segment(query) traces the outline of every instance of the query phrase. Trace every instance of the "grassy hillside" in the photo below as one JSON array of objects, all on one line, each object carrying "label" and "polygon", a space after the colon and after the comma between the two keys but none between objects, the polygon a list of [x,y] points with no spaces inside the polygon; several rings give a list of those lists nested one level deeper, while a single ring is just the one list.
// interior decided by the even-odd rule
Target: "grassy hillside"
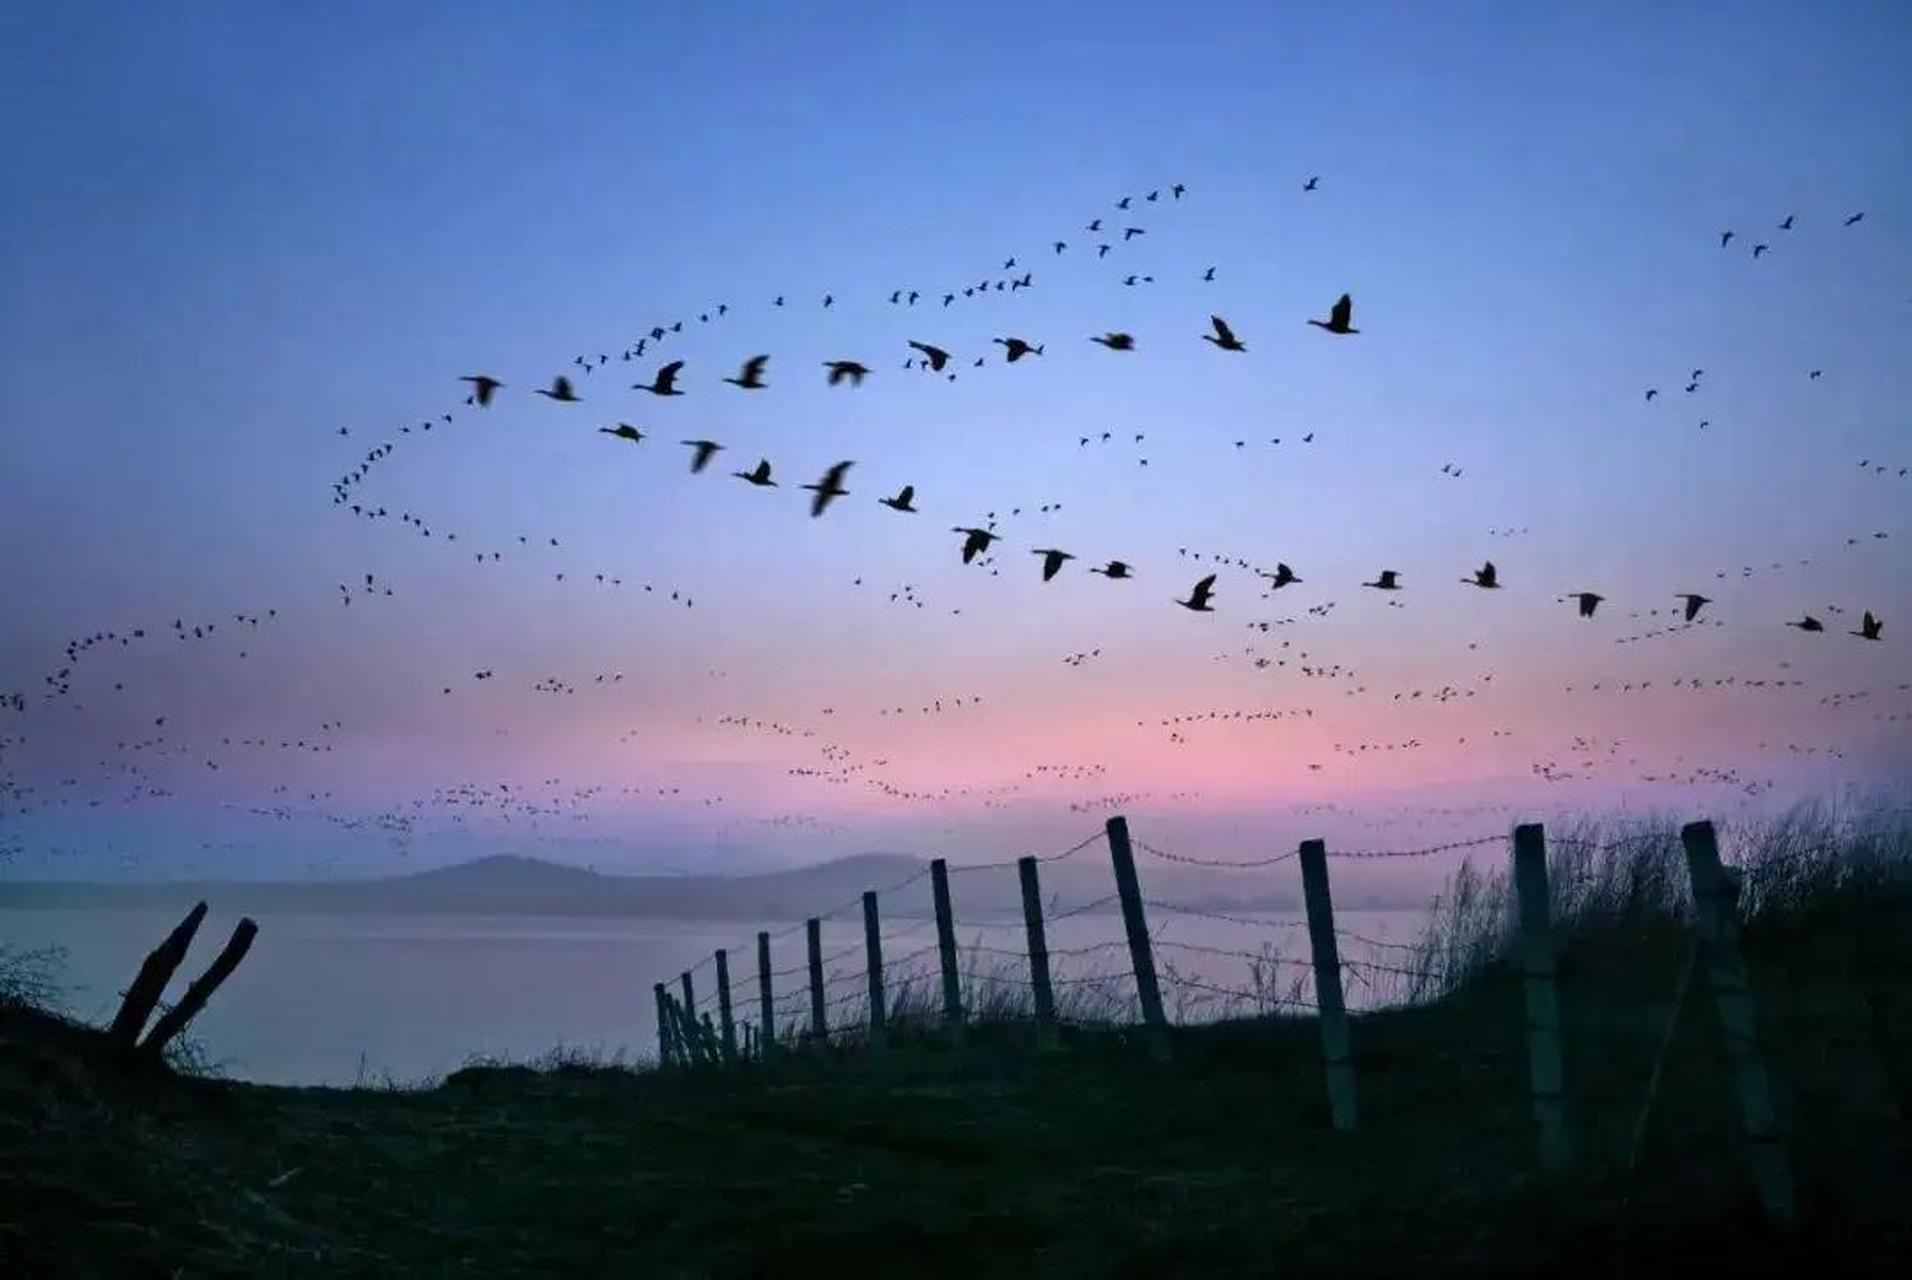
[{"label": "grassy hillside", "polygon": [[1633,1131],[1688,951],[1683,862],[1663,834],[1616,841],[1594,831],[1556,840],[1569,1098],[1580,1159],[1571,1177],[1539,1177],[1527,1104],[1520,982],[1507,957],[1503,884],[1468,874],[1452,885],[1423,950],[1409,957],[1420,1002],[1356,1020],[1361,1131],[1329,1131],[1312,1020],[1246,1019],[1178,1030],[1173,1064],[1154,1066],[1128,1030],[1071,1028],[1062,1053],[1036,1055],[1028,1025],[1003,1015],[982,1022],[959,1051],[918,1030],[877,1058],[852,1043],[725,1072],[642,1072],[581,1062],[475,1067],[418,1090],[271,1089],[128,1066],[88,1032],[13,998],[0,1015],[0,1268],[8,1274],[458,1274],[1168,1276],[1339,1274],[1645,1274],[1717,1264],[1741,1273],[1899,1274],[1912,1254],[1912,1156],[1908,1150],[1906,1049],[1912,1041],[1912,844],[1903,825],[1808,821],[1772,828],[1744,847],[1747,955],[1798,1177],[1802,1222],[1789,1236],[1768,1232],[1746,1193],[1718,1027],[1702,983],[1671,1037],[1656,1114],[1632,1169]]}]

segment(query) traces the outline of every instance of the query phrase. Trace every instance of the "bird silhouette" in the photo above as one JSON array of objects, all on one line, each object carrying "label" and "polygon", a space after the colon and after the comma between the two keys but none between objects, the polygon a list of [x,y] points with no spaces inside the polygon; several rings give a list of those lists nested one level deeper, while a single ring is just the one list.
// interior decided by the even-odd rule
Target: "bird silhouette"
[{"label": "bird silhouette", "polygon": [[1217,575],[1209,574],[1195,584],[1188,599],[1175,601],[1181,606],[1192,611],[1203,612],[1213,611],[1210,601]]},{"label": "bird silhouette", "polygon": [[1225,320],[1218,315],[1211,315],[1211,322],[1214,332],[1202,335],[1203,339],[1212,343],[1220,350],[1238,352],[1245,352],[1247,348],[1237,338]]},{"label": "bird silhouette", "polygon": [[1705,605],[1712,603],[1711,599],[1695,593],[1681,593],[1677,598],[1684,600],[1684,622],[1693,622]]},{"label": "bird silhouette", "polygon": [[1495,589],[1499,587],[1496,568],[1491,561],[1488,561],[1469,578],[1461,579],[1463,583],[1486,589]]},{"label": "bird silhouette", "polygon": [[880,498],[879,503],[898,512],[913,513],[919,510],[912,505],[915,490],[913,485],[905,484],[895,496]]},{"label": "bird silhouette", "polygon": [[1134,347],[1134,341],[1131,335],[1124,332],[1112,331],[1103,335],[1097,336],[1091,336],[1090,340],[1115,351],[1132,351]]},{"label": "bird silhouette", "polygon": [[1720,235],[1719,244],[1722,249],[1726,247],[1735,236],[1735,232],[1731,230],[1723,230]]},{"label": "bird silhouette", "polygon": [[816,483],[804,485],[804,489],[812,491],[814,495],[811,505],[811,517],[819,517],[834,499],[848,493],[842,486],[842,479],[854,462],[846,460],[834,463]]},{"label": "bird silhouette", "polygon": [[1804,614],[1801,619],[1786,624],[1805,632],[1819,633],[1824,631],[1823,624],[1815,617],[1809,614]]},{"label": "bird silhouette", "polygon": [[696,473],[703,471],[715,453],[723,449],[724,445],[708,440],[684,440],[679,443],[694,450],[689,471]]},{"label": "bird silhouette", "polygon": [[753,485],[761,487],[776,487],[776,482],[771,479],[771,465],[767,459],[761,459],[755,468],[747,472],[739,471],[732,474],[736,477],[744,480]]},{"label": "bird silhouette", "polygon": [[932,371],[941,372],[951,358],[949,352],[930,344],[910,340],[907,345],[923,354]]},{"label": "bird silhouette", "polygon": [[1390,569],[1383,569],[1375,581],[1361,584],[1365,586],[1383,590],[1400,590],[1397,571]]},{"label": "bird silhouette", "polygon": [[867,367],[853,360],[834,360],[824,362],[824,366],[828,369],[827,380],[828,385],[835,386],[847,380],[859,387],[863,379],[870,371]]},{"label": "bird silhouette", "polygon": [[645,437],[644,433],[629,424],[620,422],[615,428],[599,427],[597,431],[634,443],[641,442]]},{"label": "bird silhouette", "polygon": [[1303,184],[1302,189],[1309,192],[1316,191],[1319,180],[1319,176],[1312,176]]},{"label": "bird silhouette", "polygon": [[1213,282],[1216,268],[1213,266],[1207,267],[1200,279],[1204,282]]},{"label": "bird silhouette", "polygon": [[1359,334],[1359,330],[1351,327],[1352,304],[1351,295],[1343,293],[1333,306],[1328,321],[1309,319],[1307,323],[1338,335]]},{"label": "bird silhouette", "polygon": [[1126,242],[1136,236],[1146,234],[1146,229],[1137,227],[1125,227],[1123,233],[1123,240]]},{"label": "bird silhouette", "polygon": [[1860,629],[1849,633],[1854,636],[1871,641],[1880,641],[1883,624],[1873,613],[1868,610],[1864,614]]},{"label": "bird silhouette", "polygon": [[672,396],[685,394],[675,387],[675,381],[684,364],[683,360],[677,360],[663,365],[656,373],[652,382],[648,384],[635,384],[632,389],[647,391],[658,396]]},{"label": "bird silhouette", "polygon": [[1794,223],[1794,215],[1788,214],[1782,221],[1778,223],[1778,229],[1790,231],[1793,227]]},{"label": "bird silhouette", "polygon": [[1106,566],[1092,567],[1089,572],[1100,574],[1111,579],[1127,579],[1133,576],[1132,567],[1123,561],[1117,560],[1111,560]]},{"label": "bird silhouette", "polygon": [[479,407],[489,407],[494,392],[504,385],[498,380],[487,375],[466,375],[459,380],[471,383],[473,390],[471,400]]},{"label": "bird silhouette", "polygon": [[581,398],[576,395],[568,378],[559,374],[554,378],[551,389],[537,389],[536,393],[558,402],[578,402]]},{"label": "bird silhouette", "polygon": [[1007,354],[1007,362],[1012,363],[1029,354],[1042,355],[1043,345],[1032,345],[1017,337],[1003,338],[999,337],[992,340],[995,344],[1005,346]]},{"label": "bird silhouette", "polygon": [[1052,579],[1066,561],[1075,558],[1072,554],[1054,549],[1037,549],[1031,552],[1044,557],[1042,573],[1042,581],[1046,582]]},{"label": "bird silhouette", "polygon": [[1591,592],[1583,591],[1572,594],[1577,603],[1579,617],[1588,618],[1593,617],[1598,606],[1603,600],[1604,596]]},{"label": "bird silhouette", "polygon": [[1267,575],[1271,581],[1271,590],[1277,590],[1288,585],[1302,582],[1294,573],[1288,564],[1284,562],[1278,562],[1273,575]]},{"label": "bird silhouette", "polygon": [[1644,399],[1649,402],[1656,398],[1660,392],[1655,388],[1649,388],[1645,393]]},{"label": "bird silhouette", "polygon": [[1856,224],[1863,219],[1865,215],[1863,211],[1852,214],[1845,219],[1843,225],[1849,227]]},{"label": "bird silhouette", "polygon": [[743,364],[738,375],[734,377],[727,377],[722,380],[745,390],[764,389],[763,374],[769,358],[768,354],[760,354],[747,359]]},{"label": "bird silhouette", "polygon": [[984,529],[957,527],[951,530],[966,536],[962,548],[962,559],[965,564],[971,563],[977,555],[987,549],[991,542],[998,540],[999,535]]},{"label": "bird silhouette", "polygon": [[1756,243],[1752,249],[1752,256],[1755,260],[1765,253],[1769,251],[1769,246],[1763,243]]}]

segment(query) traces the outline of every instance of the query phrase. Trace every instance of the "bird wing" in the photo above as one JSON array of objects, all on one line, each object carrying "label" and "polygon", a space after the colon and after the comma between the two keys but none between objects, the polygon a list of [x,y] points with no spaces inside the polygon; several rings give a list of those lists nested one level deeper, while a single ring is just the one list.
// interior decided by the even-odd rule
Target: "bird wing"
[{"label": "bird wing", "polygon": [[1333,306],[1330,319],[1332,326],[1339,328],[1346,328],[1350,325],[1352,308],[1351,295],[1344,293]]},{"label": "bird wing", "polygon": [[760,378],[767,363],[768,355],[758,355],[750,358],[744,363],[743,374],[745,379],[753,381]]},{"label": "bird wing", "polygon": [[912,501],[914,493],[913,485],[905,485],[899,492],[896,498],[897,502],[902,505],[907,505]]},{"label": "bird wing", "polygon": [[1217,335],[1223,342],[1232,343],[1236,341],[1235,336],[1226,321],[1217,315],[1211,315],[1211,322]]}]

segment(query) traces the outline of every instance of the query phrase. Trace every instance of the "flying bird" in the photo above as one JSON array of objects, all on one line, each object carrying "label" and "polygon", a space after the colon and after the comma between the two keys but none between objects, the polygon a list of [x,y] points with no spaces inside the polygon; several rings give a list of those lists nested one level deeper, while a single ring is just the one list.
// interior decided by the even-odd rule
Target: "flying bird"
[{"label": "flying bird", "polygon": [[1793,227],[1794,223],[1794,216],[1789,214],[1778,224],[1778,229],[1790,231]]},{"label": "flying bird", "polygon": [[1731,230],[1721,231],[1719,244],[1723,250],[1735,236],[1735,232]]},{"label": "flying bird", "polygon": [[1823,624],[1815,617],[1809,614],[1804,614],[1801,619],[1786,624],[1805,632],[1819,633],[1824,631]]},{"label": "flying bird", "polygon": [[919,510],[912,505],[915,490],[913,486],[905,484],[894,497],[886,497],[879,499],[880,503],[896,511],[906,513],[913,513]]},{"label": "flying bird", "polygon": [[1338,335],[1356,334],[1360,331],[1351,327],[1352,304],[1351,295],[1344,293],[1332,307],[1329,319],[1326,322],[1310,318],[1307,323]]},{"label": "flying bird", "polygon": [[1578,615],[1583,618],[1592,618],[1599,604],[1603,601],[1604,597],[1596,593],[1583,591],[1572,594],[1577,603]]},{"label": "flying bird", "polygon": [[1682,593],[1676,598],[1681,598],[1684,602],[1684,621],[1690,623],[1694,621],[1703,607],[1708,604],[1713,603],[1711,599],[1698,594],[1690,593]]},{"label": "flying bird", "polygon": [[1880,641],[1883,624],[1869,609],[1864,615],[1860,630],[1848,633],[1859,638],[1871,641]]},{"label": "flying bird", "polygon": [[1192,611],[1205,612],[1213,611],[1210,601],[1217,575],[1211,574],[1196,582],[1188,599],[1175,601],[1181,606]]},{"label": "flying bird", "polygon": [[1752,257],[1755,259],[1759,258],[1762,254],[1769,251],[1769,246],[1763,243],[1758,243],[1753,246],[1752,253]]},{"label": "flying bird", "polygon": [[853,360],[834,360],[824,362],[824,366],[829,370],[827,377],[828,385],[836,386],[847,379],[854,385],[860,385],[863,379],[870,371],[867,367]]},{"label": "flying bird", "polygon": [[1211,323],[1215,332],[1202,335],[1203,339],[1212,343],[1219,349],[1226,351],[1245,352],[1247,348],[1237,338],[1225,320],[1218,315],[1211,315]]},{"label": "flying bird", "polygon": [[504,385],[498,380],[487,375],[468,375],[459,379],[472,384],[473,392],[471,399],[478,407],[488,407],[495,391]]},{"label": "flying bird", "polygon": [[776,487],[777,482],[771,479],[771,465],[767,459],[761,459],[756,467],[748,472],[741,471],[732,473],[735,477],[742,479],[753,485],[761,487]]},{"label": "flying bird", "polygon": [[1057,573],[1065,562],[1075,558],[1072,554],[1054,549],[1036,549],[1031,553],[1044,557],[1042,581],[1050,581]]},{"label": "flying bird", "polygon": [[1302,190],[1311,192],[1317,189],[1319,178],[1318,176],[1311,176],[1303,185]]},{"label": "flying bird", "polygon": [[632,443],[638,443],[645,438],[644,433],[629,424],[620,422],[615,428],[601,427],[597,429],[600,433],[609,434]]},{"label": "flying bird", "polygon": [[648,384],[634,384],[632,389],[648,391],[658,396],[671,396],[685,394],[675,388],[675,381],[685,362],[678,360],[663,365],[656,373],[652,382]]},{"label": "flying bird", "polygon": [[971,563],[977,555],[987,549],[991,543],[1000,537],[986,529],[957,527],[951,530],[965,535],[962,551],[963,564]]},{"label": "flying bird", "polygon": [[1119,560],[1112,560],[1105,566],[1091,568],[1089,572],[1101,574],[1110,579],[1127,579],[1133,576],[1132,567],[1126,563]]},{"label": "flying bird", "polygon": [[992,340],[996,344],[1004,346],[1007,352],[1007,362],[1012,363],[1029,354],[1042,355],[1043,345],[1032,345],[1017,337],[1003,338],[998,337]]},{"label": "flying bird", "polygon": [[942,372],[951,356],[947,351],[930,344],[910,340],[907,345],[923,354],[932,371]]},{"label": "flying bird", "polygon": [[559,374],[554,378],[551,389],[537,389],[536,393],[555,401],[566,402],[577,402],[581,399],[576,395],[568,378]]},{"label": "flying bird", "polygon": [[1851,215],[1844,220],[1843,225],[1848,227],[1854,225],[1863,219],[1865,215],[1863,211]]},{"label": "flying bird", "polygon": [[801,486],[815,494],[810,508],[812,517],[818,517],[835,498],[846,495],[848,491],[842,487],[843,476],[854,463],[846,460],[833,464],[818,482]]},{"label": "flying bird", "polygon": [[684,440],[679,443],[694,450],[690,466],[691,473],[697,473],[703,471],[715,453],[723,449],[724,445],[708,440]]},{"label": "flying bird", "polygon": [[1269,577],[1271,581],[1271,590],[1275,590],[1291,584],[1302,582],[1294,573],[1288,564],[1278,561],[1275,572],[1271,575],[1263,575]]},{"label": "flying bird", "polygon": [[1475,571],[1472,577],[1461,579],[1463,583],[1486,589],[1494,589],[1499,587],[1496,568],[1491,561],[1486,561],[1481,568]]},{"label": "flying bird", "polygon": [[768,354],[759,354],[748,359],[743,363],[738,376],[724,378],[723,381],[747,390],[764,388],[763,374],[769,358]]},{"label": "flying bird", "polygon": [[1390,569],[1383,569],[1375,581],[1361,584],[1365,586],[1383,590],[1400,590],[1397,571]]},{"label": "flying bird", "polygon": [[1134,351],[1134,341],[1131,335],[1125,332],[1113,331],[1100,336],[1091,336],[1090,340],[1115,351]]}]

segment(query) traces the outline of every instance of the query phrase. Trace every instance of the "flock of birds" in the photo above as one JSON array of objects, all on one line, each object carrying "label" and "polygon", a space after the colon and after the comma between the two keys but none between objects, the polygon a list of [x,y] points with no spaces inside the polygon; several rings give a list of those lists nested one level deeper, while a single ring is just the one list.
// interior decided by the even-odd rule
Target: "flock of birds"
[{"label": "flock of birds", "polygon": [[[1098,780],[1107,768],[1102,765],[1043,763],[1024,778],[994,786],[907,787],[885,776],[888,757],[862,755],[812,729],[746,715],[714,718],[713,725],[814,740],[818,763],[792,766],[787,774],[839,785],[863,785],[892,801],[933,806],[965,799],[989,806],[1003,806],[1025,782]],[[571,372],[557,373],[529,388],[532,394],[557,406],[594,404],[636,394],[660,408],[708,389],[717,394],[760,394],[784,383],[770,353],[753,353],[700,386],[686,357],[663,360],[624,387],[600,394],[612,352],[573,356]],[[744,453],[734,469],[712,466],[732,446],[717,439],[698,437],[677,440],[686,473],[705,478],[719,473],[761,492],[789,488],[799,491],[812,518],[821,518],[857,493],[904,520],[925,513],[915,481],[886,484],[873,493],[851,486],[857,460],[839,459],[813,478],[793,485],[771,457]],[[551,778],[538,798],[507,783],[475,784],[440,790],[407,806],[375,814],[327,817],[352,829],[372,829],[402,841],[425,812],[492,812],[530,822],[559,815],[575,821],[603,790],[577,787],[557,794],[561,780]],[[1235,654],[1218,654],[1216,660],[1244,659],[1258,669],[1284,668],[1302,679],[1336,681],[1348,696],[1390,696],[1395,703],[1440,703],[1478,696],[1492,676],[1434,688],[1370,689],[1350,666],[1314,657],[1285,641],[1271,652],[1252,645]],[[912,336],[902,339],[901,369],[919,377],[954,380],[961,371],[987,368],[996,353],[1002,368],[1054,361],[1052,338],[1000,331],[983,351],[957,351],[958,344]],[[1189,613],[1213,614],[1227,597],[1226,574],[1247,573],[1256,584],[1256,599],[1266,603],[1310,581],[1285,560],[1266,566],[1249,557],[1183,549],[1180,557],[1206,562],[1188,589],[1167,599]],[[362,490],[400,448],[401,439],[454,427],[461,415],[454,410],[398,427],[331,484],[331,503],[365,519],[391,519],[389,506],[369,499]],[[942,289],[900,286],[888,293],[887,304],[905,311],[934,302],[925,319],[963,301],[986,296],[1013,296],[1038,287],[1034,269],[1012,254],[989,276]],[[1131,551],[1115,557],[1054,545],[1054,538],[1023,548],[1035,580],[1048,584],[1077,568],[1111,583],[1129,583],[1152,576]],[[1113,202],[1120,218],[1096,217],[1085,223],[1095,264],[1117,255],[1151,232],[1134,216],[1139,209],[1179,204],[1189,190],[1180,182]],[[168,632],[163,628],[104,629],[75,637],[65,646],[64,660],[44,677],[44,696],[51,701],[71,700],[81,660],[110,646],[124,648]],[[192,753],[196,747],[166,738],[161,716],[152,735],[119,741],[122,760],[109,767],[135,784],[134,794],[156,799],[172,792],[151,775],[148,758]],[[993,509],[976,519],[947,526],[958,539],[952,552],[958,563],[1000,574],[1009,535]],[[1312,707],[1218,709],[1151,722],[1178,745],[1195,726],[1312,718]],[[1210,311],[1205,328],[1191,323],[1181,336],[1184,342],[1198,341],[1224,359],[1245,357],[1261,335],[1244,333],[1217,311]],[[276,608],[234,613],[224,633],[219,621],[174,620],[169,632],[179,641],[206,641],[238,631],[246,634],[279,616]],[[879,376],[877,359],[844,356],[825,360],[804,375],[847,394]],[[328,753],[337,724],[328,721],[320,736],[276,738],[224,735],[219,745],[228,750]],[[508,404],[517,387],[495,372],[476,372],[461,377],[465,410],[481,414]],[[1310,327],[1333,339],[1359,338],[1352,297],[1344,292],[1318,315],[1297,317],[1297,328]],[[1875,612],[1866,609],[1854,627],[1829,626],[1816,612],[1806,612],[1784,624],[1808,635],[1841,631],[1864,642],[1882,642],[1886,624]],[[619,363],[634,366],[687,331],[687,318],[653,325],[616,351]],[[923,698],[919,703],[878,705],[878,719],[937,715],[982,704],[982,694]],[[1675,593],[1678,621],[1615,641],[1622,644],[1697,626],[1714,599],[1693,590]],[[588,678],[548,674],[528,685],[533,692],[565,696],[621,685],[622,672],[604,672]],[[1090,332],[1074,340],[1118,360],[1142,359],[1151,345],[1126,330]],[[1333,744],[1333,753],[1353,758],[1423,749],[1430,740],[1418,737]],[[655,430],[613,417],[609,424],[588,424],[612,446],[637,449],[652,441]],[[22,813],[46,801],[36,789],[0,772],[0,812]],[[289,799],[254,811],[284,820],[324,813],[330,791],[307,790],[308,810],[291,804],[287,786],[273,791]],[[373,572],[337,585],[339,602],[393,595],[393,586]],[[1609,599],[1601,591],[1582,587],[1557,596],[1582,619],[1593,619]],[[1358,585],[1397,602],[1409,585],[1402,571],[1385,567]],[[1492,559],[1458,577],[1459,584],[1475,591],[1499,591],[1508,586]],[[1266,636],[1270,629],[1327,617],[1337,602],[1325,599],[1294,616],[1247,623],[1250,630]],[[407,509],[396,517],[418,536],[456,543],[460,535]],[[1577,775],[1560,760],[1588,754],[1571,743],[1565,756],[1535,761],[1534,775],[1550,782]],[[1086,812],[1132,802],[1149,792],[1113,792],[1073,802],[1074,811]],[[611,570],[578,572],[575,565],[554,571],[555,579],[593,580],[604,586],[623,586],[624,576]],[[1156,283],[1154,270],[1130,270],[1118,261],[1112,278],[1128,289]],[[1697,768],[1677,775],[1692,781],[1752,785],[1735,773]],[[559,538],[528,533],[516,535],[519,546],[561,553]],[[29,706],[23,692],[0,696],[0,711],[23,715]],[[1104,656],[1098,645],[1066,656],[1063,662],[1076,668]],[[696,324],[708,325],[733,315],[727,303],[697,313]],[[913,584],[906,584],[890,595],[892,602],[925,607]],[[1707,371],[1694,367],[1683,385],[1685,396],[1700,394]],[[1787,681],[1748,676],[1734,687],[1783,689]],[[1069,238],[1051,240],[1044,256],[1053,259],[1078,250]],[[1526,537],[1532,530],[1522,526],[1488,529],[1487,536],[1500,539]],[[688,608],[693,604],[688,592],[660,587],[654,592]],[[1115,432],[1079,436],[1078,447],[1114,443]],[[19,736],[0,736],[0,763],[26,740]],[[1892,467],[1869,458],[1859,460],[1860,468],[1876,475],[1891,475]],[[681,787],[657,786],[636,791],[661,797],[682,797]],[[1211,264],[1191,276],[1202,284],[1216,283],[1217,267]],[[504,553],[496,549],[473,552],[479,564],[498,562]],[[494,666],[475,669],[472,680],[489,683],[498,676]],[[1439,468],[1442,476],[1459,480],[1465,468],[1453,461]],[[826,291],[816,305],[827,311],[837,306],[837,294]],[[1779,232],[1792,233],[1796,222],[1790,214],[1776,225]],[[1123,433],[1123,442],[1142,446],[1146,433]],[[1061,503],[1046,503],[1030,512],[1045,515],[1060,510]],[[1300,184],[1304,194],[1320,190],[1319,176]],[[792,295],[775,294],[769,306],[786,308]],[[1787,743],[1793,754],[1811,754],[1821,749]],[[1763,241],[1751,247],[1756,260],[1772,250]],[[1315,443],[1315,430],[1295,434],[1304,446]],[[805,826],[800,815],[784,815],[783,826]],[[698,798],[707,807],[724,803],[721,795]],[[1728,247],[1737,233],[1723,231],[1719,247]],[[1662,397],[1655,386],[1644,393],[1649,404]],[[1857,212],[1843,222],[1850,229],[1865,217]],[[1011,518],[1022,517],[1024,508],[1004,506]],[[77,789],[79,779],[65,779],[62,786]],[[1824,371],[1813,369],[1807,378],[1817,382]],[[1710,687],[1734,686],[1735,676]],[[836,708],[825,707],[818,714],[833,717]],[[351,436],[351,427],[338,427],[338,435]],[[1602,681],[1584,687],[1603,692]],[[219,768],[209,754],[206,768]],[[1705,687],[1694,677],[1691,688]]]}]

